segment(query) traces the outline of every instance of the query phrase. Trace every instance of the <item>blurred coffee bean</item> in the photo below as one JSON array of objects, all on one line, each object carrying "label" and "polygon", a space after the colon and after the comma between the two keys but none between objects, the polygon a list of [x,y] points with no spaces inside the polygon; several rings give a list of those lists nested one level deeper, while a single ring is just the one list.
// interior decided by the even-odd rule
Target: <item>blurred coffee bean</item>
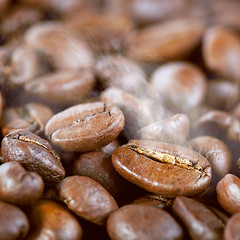
[{"label": "blurred coffee bean", "polygon": [[32,6],[28,6],[18,5],[14,7],[13,7],[8,11],[3,20],[0,27],[0,33],[8,37],[15,37],[15,35],[22,34],[27,28],[41,20],[42,20],[43,16],[43,13],[38,9]]},{"label": "blurred coffee bean", "polygon": [[145,240],[149,239],[154,240],[162,239],[167,240],[178,240],[183,239],[183,230],[170,214],[163,210],[150,206],[139,204],[134,204],[130,205],[127,205],[117,210],[110,215],[107,221],[107,230],[109,235],[112,240],[122,240],[129,239],[136,240],[141,239]]},{"label": "blurred coffee bean", "polygon": [[72,171],[74,175],[86,176],[91,178],[99,183],[109,192],[116,198],[120,196],[121,192],[123,193],[123,187],[124,183],[123,180],[113,167],[111,160],[111,155],[101,151],[94,151],[90,152],[87,152],[82,154],[78,157],[74,163]]},{"label": "blurred coffee bean", "polygon": [[45,126],[47,122],[53,115],[53,114],[52,110],[48,107],[44,105],[37,103],[30,102],[20,107],[13,107],[5,108],[3,114],[1,121],[2,133],[3,136],[5,136],[11,132],[18,129],[23,129],[28,130],[36,134],[40,134],[44,132]]},{"label": "blurred coffee bean", "polygon": [[48,122],[45,129],[45,134],[48,139],[56,146],[67,151],[78,152],[82,152],[94,150],[98,149],[108,144],[116,138],[122,130],[124,126],[125,119],[123,114],[119,108],[111,104],[102,102],[94,102],[90,103],[75,105],[65,110],[54,115]]},{"label": "blurred coffee bean", "polygon": [[223,212],[216,208],[211,206],[206,206],[219,218],[220,218],[222,222],[226,225],[227,221],[229,220],[229,216],[227,215]]},{"label": "blurred coffee bean", "polygon": [[226,80],[211,80],[208,84],[206,98],[206,102],[211,106],[218,109],[228,109],[234,105],[237,101],[239,98],[239,89],[236,83],[231,82]]},{"label": "blurred coffee bean", "polygon": [[95,68],[96,73],[105,87],[115,87],[120,89],[128,93],[130,93],[140,98],[140,99],[146,97],[148,94],[147,89],[148,85],[145,74],[142,68],[135,62],[127,58],[120,55],[108,55],[100,58],[97,62]]},{"label": "blurred coffee bean", "polygon": [[202,155],[210,162],[213,172],[212,182],[216,183],[223,177],[227,174],[230,173],[232,160],[232,155],[230,150],[224,142],[216,138],[209,136],[202,136],[191,139],[189,143],[193,150],[194,150]]},{"label": "blurred coffee bean", "polygon": [[0,218],[0,240],[8,240],[25,239],[28,233],[29,229],[29,223],[27,218],[24,212],[19,208],[11,204],[6,203],[2,201],[0,201],[0,213],[1,211]]},{"label": "blurred coffee bean", "polygon": [[239,81],[240,77],[240,71],[239,67],[240,61],[240,36],[232,30],[223,26],[213,26],[206,30],[204,35],[203,42],[203,54],[205,62],[208,68],[213,71],[221,75],[236,81]]},{"label": "blurred coffee bean", "polygon": [[53,239],[64,240],[68,239],[74,240],[78,240],[82,239],[83,231],[82,233],[82,228],[75,216],[71,213],[63,206],[56,202],[49,200],[38,200],[33,206],[31,213],[32,227],[32,231],[28,239],[34,240],[37,239]]},{"label": "blurred coffee bean", "polygon": [[180,57],[185,56],[193,50],[199,43],[201,37],[205,28],[204,23],[202,20],[191,18],[173,18],[159,23],[155,25],[152,25],[139,31],[140,32],[133,33],[128,37],[127,44],[127,53],[135,59],[150,62],[157,62],[161,61],[174,60]]},{"label": "blurred coffee bean", "polygon": [[232,174],[227,174],[226,176],[219,181],[216,188],[217,192],[217,198],[220,205],[228,212],[232,214],[236,213],[240,211],[240,179],[236,176]]},{"label": "blurred coffee bean", "polygon": [[120,142],[116,139],[115,139],[107,145],[101,148],[101,150],[105,153],[112,155],[113,151],[118,147],[120,146]]},{"label": "blurred coffee bean", "polygon": [[100,225],[104,224],[106,219],[111,212],[116,210],[118,207],[116,202],[109,192],[97,182],[89,177],[83,176],[71,176],[66,178],[59,184],[58,188],[61,199],[65,202],[69,209],[79,216],[89,221]]},{"label": "blurred coffee bean", "polygon": [[45,22],[34,25],[28,29],[24,36],[26,44],[35,50],[44,59],[54,67],[58,69],[62,69],[73,70],[77,71],[86,68],[91,68],[93,65],[93,58],[91,50],[89,48],[87,43],[77,39],[74,35],[69,33],[59,22]]},{"label": "blurred coffee bean", "polygon": [[179,217],[187,228],[192,240],[196,240],[200,239],[205,240],[211,240],[222,239],[223,230],[225,225],[219,218],[204,205],[196,200],[180,196],[175,199],[173,203],[173,210],[175,214]]},{"label": "blurred coffee bean", "polygon": [[240,221],[240,213],[237,213],[233,215],[229,220],[226,225],[224,232],[224,240],[238,240],[240,236],[240,231],[239,227]]},{"label": "blurred coffee bean", "polygon": [[[133,137],[138,130],[154,122],[155,118],[155,113],[157,116],[158,112],[156,114],[153,109],[151,109],[147,103],[139,99],[133,95],[129,93],[127,93],[117,88],[111,87],[105,90],[101,93],[100,98],[103,101],[108,102],[115,105],[120,108],[125,118],[125,124],[123,130],[123,134],[129,139],[133,138]],[[161,115],[160,111],[159,113],[159,117]]]},{"label": "blurred coffee bean", "polygon": [[0,2],[0,14],[5,13],[6,10],[10,2],[10,0],[3,0],[1,1]]},{"label": "blurred coffee bean", "polygon": [[79,12],[70,15],[64,19],[64,24],[69,31],[76,33],[79,38],[84,40],[88,42],[91,48],[95,54],[100,55],[104,53],[114,52],[118,52],[122,50],[124,37],[130,32],[133,27],[132,21],[125,13],[121,14],[113,14],[105,12],[105,14],[90,10],[83,12],[79,16]]},{"label": "blurred coffee bean", "polygon": [[187,140],[189,133],[190,124],[189,119],[186,114],[177,114],[172,117],[171,118],[156,122],[145,127],[141,129],[136,133],[135,137],[136,139],[153,140],[167,142],[182,144]]},{"label": "blurred coffee bean", "polygon": [[65,172],[64,168],[63,168],[58,155],[49,143],[49,142],[30,132],[26,130],[17,130],[4,137],[2,141],[2,154],[4,162],[15,161],[19,162],[26,170],[35,172],[39,174],[47,184],[54,184],[58,182],[64,178]]},{"label": "blurred coffee bean", "polygon": [[43,192],[44,184],[42,179],[37,173],[31,172],[27,172],[18,162],[13,161],[2,164],[0,167],[0,198],[1,200],[15,204],[24,204],[24,205],[32,203],[40,198]]},{"label": "blurred coffee bean", "polygon": [[179,145],[168,143],[154,141],[140,140],[133,140],[126,144],[121,146],[114,150],[112,157],[113,165],[119,174],[131,182],[146,190],[159,195],[172,198],[180,195],[191,196],[196,195],[204,191],[211,181],[211,167],[207,159],[196,152],[186,147]]},{"label": "blurred coffee bean", "polygon": [[155,89],[160,97],[162,97],[171,105],[178,111],[182,111],[198,106],[202,103],[206,93],[206,79],[202,71],[194,65],[190,63],[184,62],[174,62],[165,64],[157,68],[153,73],[150,81],[151,87]]},{"label": "blurred coffee bean", "polygon": [[25,92],[33,96],[41,99],[51,103],[62,104],[67,104],[78,103],[94,88],[95,80],[92,72],[88,70],[80,71],[82,72],[66,71],[60,71],[62,70],[56,72],[48,74],[28,82],[24,86]]}]

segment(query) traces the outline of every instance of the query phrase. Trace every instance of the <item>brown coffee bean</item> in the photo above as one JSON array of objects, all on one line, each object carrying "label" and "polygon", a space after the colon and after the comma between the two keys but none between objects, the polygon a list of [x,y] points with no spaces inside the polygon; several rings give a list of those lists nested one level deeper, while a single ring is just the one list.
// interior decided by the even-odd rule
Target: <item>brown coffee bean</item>
[{"label": "brown coffee bean", "polygon": [[2,0],[0,3],[0,14],[4,13],[10,2],[10,0]]},{"label": "brown coffee bean", "polygon": [[107,145],[101,148],[101,152],[102,151],[105,153],[112,155],[113,151],[118,147],[120,146],[120,142],[116,139],[114,140]]},{"label": "brown coffee bean", "polygon": [[168,142],[182,144],[187,140],[189,133],[190,124],[189,119],[186,114],[177,114],[172,117],[171,118],[156,122],[141,129],[136,133],[135,138],[138,139],[151,140]]},{"label": "brown coffee bean", "polygon": [[31,217],[33,230],[30,235],[28,239],[34,240],[39,239],[53,239],[64,240],[68,239],[74,240],[78,240],[82,239],[83,232],[81,226],[74,215],[68,211],[65,207],[53,201],[49,200],[38,200],[34,205],[31,213]]},{"label": "brown coffee bean", "polygon": [[167,197],[175,197],[181,195],[191,196],[196,195],[205,190],[211,181],[211,167],[208,161],[204,157],[188,148],[182,146],[169,143],[143,140],[131,140],[129,143],[118,148],[113,152],[112,159],[113,165],[120,175],[121,175],[129,181],[137,185],[146,190],[159,195]]},{"label": "brown coffee bean", "polygon": [[67,71],[59,71],[45,75],[39,78],[33,80],[25,84],[24,87],[25,92],[29,94],[51,103],[64,104],[68,104],[80,102],[93,88],[95,83],[94,77],[91,71],[86,70],[81,72]]},{"label": "brown coffee bean", "polygon": [[239,97],[239,90],[237,84],[229,81],[227,80],[211,80],[208,84],[207,92],[206,97],[206,102],[211,106],[218,109],[228,109],[234,105],[237,101]]},{"label": "brown coffee bean", "polygon": [[72,35],[59,23],[55,22],[55,23],[48,22],[35,25],[28,29],[24,37],[27,44],[29,46],[39,53],[43,55],[42,58],[43,60],[45,56],[45,61],[51,63],[55,68],[59,69],[78,70],[86,68],[91,68],[93,65],[93,59],[91,51],[88,46],[86,42],[79,40]]},{"label": "brown coffee bean", "polygon": [[122,130],[124,125],[124,116],[118,107],[107,103],[101,102],[95,102],[89,103],[76,105],[62,111],[53,116],[48,122],[45,129],[45,134],[52,143],[57,146],[67,151],[80,152],[95,150],[102,147],[106,145],[115,139],[119,134]]},{"label": "brown coffee bean", "polygon": [[95,67],[97,76],[98,76],[105,87],[115,87],[120,89],[128,93],[130,93],[140,98],[144,98],[147,94],[147,89],[148,85],[145,74],[141,67],[137,63],[127,58],[120,55],[108,55],[100,58],[97,62]]},{"label": "brown coffee bean", "polygon": [[240,213],[236,213],[230,218],[226,225],[224,232],[224,240],[238,240],[240,236],[240,231],[239,227],[240,223]]},{"label": "brown coffee bean", "polygon": [[232,214],[236,213],[240,211],[240,179],[236,176],[232,174],[227,174],[226,176],[219,181],[216,188],[217,194],[217,199],[220,205],[228,212]]},{"label": "brown coffee bean", "polygon": [[27,236],[29,229],[29,223],[27,218],[24,212],[19,208],[11,204],[6,203],[0,200],[0,240],[8,240],[23,239]]},{"label": "brown coffee bean", "polygon": [[186,110],[195,107],[199,105],[203,102],[206,92],[206,79],[202,71],[194,65],[190,63],[184,62],[174,62],[165,64],[157,68],[153,73],[151,77],[150,83],[152,88],[155,89],[159,96],[163,98],[178,111],[179,110]]},{"label": "brown coffee bean", "polygon": [[58,155],[49,143],[49,142],[30,132],[26,130],[17,130],[4,137],[2,141],[2,154],[4,162],[15,161],[19,162],[26,170],[31,171],[37,172],[41,176],[46,183],[50,184],[54,184],[58,182],[64,178],[65,172],[60,161],[60,157]]},{"label": "brown coffee bean", "polygon": [[132,139],[138,130],[156,121],[158,119],[157,118],[149,105],[145,102],[140,99],[129,93],[127,93],[117,88],[111,87],[112,88],[108,88],[101,93],[100,98],[103,101],[105,101],[115,105],[120,108],[125,118],[125,124],[123,129],[123,133],[128,139]]},{"label": "brown coffee bean", "polygon": [[106,189],[97,182],[90,178],[85,176],[71,176],[64,179],[58,186],[59,190],[59,194],[61,198],[67,205],[69,209],[79,216],[91,222],[102,225],[110,213],[118,208],[117,204],[113,197],[108,193]]},{"label": "brown coffee bean", "polygon": [[230,149],[224,143],[224,142],[216,138],[209,136],[199,136],[201,137],[194,138],[189,142],[190,146],[192,146],[193,150],[194,150],[202,155],[210,162],[213,172],[212,171],[213,176],[212,181],[216,182],[218,181],[227,174],[230,173],[231,168],[232,156]]},{"label": "brown coffee bean", "polygon": [[229,216],[227,215],[223,212],[216,208],[211,206],[207,206],[220,220],[221,218],[221,220],[226,226],[227,221],[229,220]]},{"label": "brown coffee bean", "polygon": [[205,62],[208,68],[213,71],[224,76],[234,80],[239,81],[240,77],[240,71],[239,67],[240,61],[240,37],[232,30],[223,26],[212,26],[205,32],[203,42],[203,54]]},{"label": "brown coffee bean", "polygon": [[12,161],[2,164],[0,167],[0,198],[1,200],[15,204],[24,204],[24,205],[32,203],[40,198],[43,192],[44,187],[44,183],[41,177],[37,173],[31,172],[27,172],[18,162]]},{"label": "brown coffee bean", "polygon": [[173,203],[173,210],[183,222],[187,228],[191,237],[191,239],[196,240],[202,239],[203,240],[211,240],[222,239],[222,237],[224,226],[223,222],[212,212],[204,205],[196,200],[180,196],[175,199]]},{"label": "brown coffee bean", "polygon": [[117,173],[112,164],[111,159],[111,155],[108,154],[101,151],[94,151],[90,152],[84,153],[79,156],[74,163],[73,168],[73,174],[75,175],[86,176],[91,178],[99,183],[109,192],[115,197],[118,197],[123,190],[123,184],[124,184],[123,180],[119,174]]},{"label": "brown coffee bean", "polygon": [[190,52],[198,44],[201,37],[203,33],[205,27],[203,21],[197,19],[191,18],[174,18],[176,19],[171,19],[146,28],[129,37],[127,44],[127,51],[129,55],[136,59],[150,62],[172,60],[183,56]]},{"label": "brown coffee bean", "polygon": [[3,114],[1,121],[2,130],[2,135],[5,136],[11,132],[18,129],[23,129],[31,131],[32,133],[39,134],[43,133],[47,122],[53,115],[53,114],[52,110],[48,107],[44,105],[37,103],[30,102],[20,107],[13,107],[5,108]]},{"label": "brown coffee bean", "polygon": [[109,235],[112,240],[123,240],[128,239],[135,240],[139,239],[146,240],[157,240],[162,239],[164,240],[183,239],[183,232],[181,228],[177,222],[172,218],[170,214],[163,210],[150,206],[139,204],[134,204],[132,205],[127,205],[117,210],[110,215],[107,221],[107,230]]}]

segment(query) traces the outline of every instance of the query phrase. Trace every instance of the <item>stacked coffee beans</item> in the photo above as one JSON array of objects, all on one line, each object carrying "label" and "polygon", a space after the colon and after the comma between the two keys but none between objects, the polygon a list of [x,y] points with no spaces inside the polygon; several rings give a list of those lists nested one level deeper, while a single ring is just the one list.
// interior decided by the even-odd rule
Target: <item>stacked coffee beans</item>
[{"label": "stacked coffee beans", "polygon": [[239,92],[240,74],[240,2],[231,0],[91,0],[3,0],[0,4],[0,119],[1,141],[0,172],[0,240],[24,239],[75,240],[109,239],[116,240],[220,240],[240,240],[240,96]]}]

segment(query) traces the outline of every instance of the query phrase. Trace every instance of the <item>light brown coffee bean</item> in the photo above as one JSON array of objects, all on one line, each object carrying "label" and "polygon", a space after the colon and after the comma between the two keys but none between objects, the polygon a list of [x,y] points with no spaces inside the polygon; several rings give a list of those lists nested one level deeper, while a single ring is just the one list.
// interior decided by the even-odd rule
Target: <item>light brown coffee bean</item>
[{"label": "light brown coffee bean", "polygon": [[139,204],[135,204],[131,205],[127,205],[117,210],[110,215],[107,221],[107,230],[109,235],[112,240],[123,240],[127,239],[136,240],[140,239],[145,240],[156,240],[160,239],[167,240],[178,240],[183,239],[183,231],[179,225],[170,214],[163,210],[150,206]]},{"label": "light brown coffee bean", "polygon": [[198,44],[201,37],[203,33],[205,27],[203,21],[197,19],[191,18],[175,18],[157,24],[146,28],[129,37],[127,45],[127,51],[129,55],[136,59],[149,62],[160,61],[172,60],[186,55]]},{"label": "light brown coffee bean", "polygon": [[101,102],[95,102],[89,103],[76,105],[62,111],[53,116],[48,122],[45,129],[45,134],[52,143],[57,146],[67,151],[82,152],[94,150],[98,149],[106,145],[115,139],[123,129],[125,120],[123,115],[119,108],[113,105],[107,103]]},{"label": "light brown coffee bean", "polygon": [[24,87],[25,92],[31,95],[51,103],[62,104],[68,104],[79,103],[93,88],[95,83],[95,79],[92,72],[88,70],[80,71],[82,72],[68,71],[61,70],[56,72],[45,75],[39,78],[33,80],[25,84]]},{"label": "light brown coffee bean", "polygon": [[227,174],[226,176],[219,181],[216,188],[217,194],[217,198],[220,205],[228,212],[232,214],[236,213],[240,211],[240,179],[236,176],[232,174]]},{"label": "light brown coffee bean", "polygon": [[184,114],[177,114],[172,117],[171,118],[156,122],[145,127],[141,129],[136,133],[135,138],[138,139],[151,140],[168,142],[182,144],[186,141],[189,135],[189,131],[190,125],[189,118]]},{"label": "light brown coffee bean", "polygon": [[38,200],[34,205],[31,213],[31,217],[33,230],[28,238],[32,240],[43,239],[55,239],[64,240],[68,239],[74,240],[78,240],[82,239],[83,233],[82,228],[75,216],[71,213],[63,206],[56,202],[49,200]]},{"label": "light brown coffee bean", "polygon": [[146,190],[159,195],[167,197],[175,197],[180,195],[191,196],[196,195],[204,191],[211,181],[211,167],[206,158],[194,151],[185,147],[178,145],[169,143],[143,140],[133,140],[126,144],[114,150],[112,157],[113,166],[114,166],[118,173],[131,182]]},{"label": "light brown coffee bean", "polygon": [[118,208],[117,204],[113,197],[107,191],[107,190],[94,180],[88,177],[84,176],[71,176],[64,179],[58,186],[60,198],[65,202],[69,209],[79,216],[91,222],[102,225],[110,213]]},{"label": "light brown coffee bean", "polygon": [[18,162],[12,161],[2,164],[0,167],[0,198],[1,200],[15,204],[22,204],[26,205],[34,202],[39,199],[43,192],[44,187],[44,183],[41,177],[37,173],[31,172],[27,172]]},{"label": "light brown coffee bean", "polygon": [[239,212],[235,214],[228,220],[228,221],[225,228],[224,233],[224,240],[238,240],[240,236],[240,231],[239,227],[240,221],[240,214]]},{"label": "light brown coffee bean", "polygon": [[240,71],[239,67],[240,61],[240,37],[232,30],[223,26],[212,26],[205,32],[203,42],[203,53],[204,59],[208,68],[213,71],[226,77],[234,80],[239,82],[240,76]]}]

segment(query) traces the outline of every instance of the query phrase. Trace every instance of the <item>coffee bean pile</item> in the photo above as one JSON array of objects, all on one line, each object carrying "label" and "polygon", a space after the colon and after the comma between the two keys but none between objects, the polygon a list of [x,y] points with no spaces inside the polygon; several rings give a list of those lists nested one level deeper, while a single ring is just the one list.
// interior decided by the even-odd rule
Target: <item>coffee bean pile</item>
[{"label": "coffee bean pile", "polygon": [[0,240],[26,239],[31,240],[109,240],[240,240],[240,24],[240,2],[236,0],[79,0],[1,0],[0,5],[0,118],[1,145],[0,168]]}]

